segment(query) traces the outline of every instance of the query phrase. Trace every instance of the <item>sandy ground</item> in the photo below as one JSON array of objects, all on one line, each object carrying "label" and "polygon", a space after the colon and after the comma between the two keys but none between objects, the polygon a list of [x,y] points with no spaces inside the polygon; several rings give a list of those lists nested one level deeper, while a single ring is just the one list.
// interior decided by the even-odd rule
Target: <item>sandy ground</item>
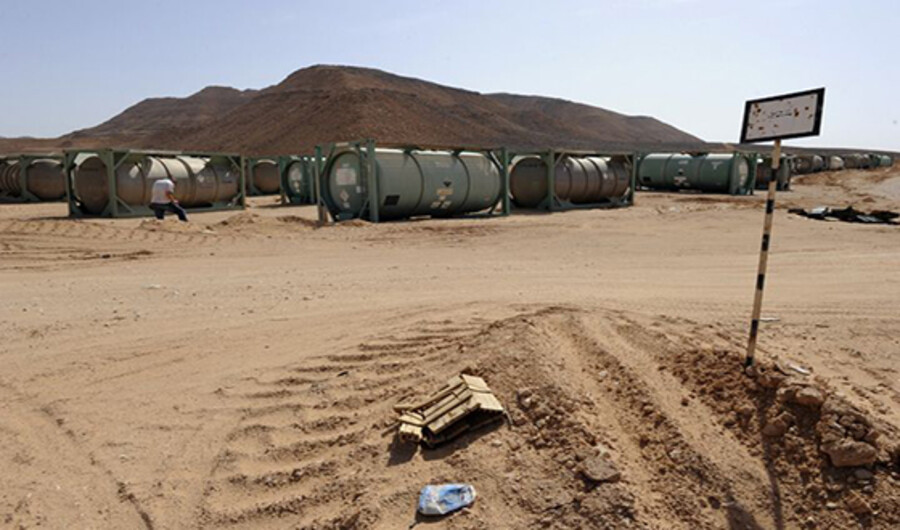
[{"label": "sandy ground", "polygon": [[[189,225],[144,219],[69,221],[61,204],[0,206],[0,528],[406,528],[413,520],[417,492],[426,482],[473,482],[481,495],[471,510],[423,526],[427,528],[893,528],[900,522],[897,464],[877,466],[875,484],[863,490],[876,512],[858,517],[844,507],[842,495],[863,485],[829,470],[814,451],[801,462],[787,441],[765,444],[756,428],[735,426],[720,403],[733,394],[725,374],[738,372],[748,325],[762,221],[762,195],[739,198],[641,193],[635,208],[462,220],[433,220],[311,228],[312,207],[275,207],[273,198],[256,198],[248,211],[195,215]],[[761,336],[759,356],[804,366],[889,431],[900,424],[900,228],[814,221],[787,214],[785,207],[826,205],[900,209],[900,169],[810,176],[779,197]],[[402,399],[426,393],[463,369],[483,376],[510,411],[512,423],[433,451],[413,451],[393,442],[391,406]],[[621,482],[588,489],[577,473],[578,461],[604,447],[623,474]],[[709,392],[707,374],[718,374],[719,387]]]}]

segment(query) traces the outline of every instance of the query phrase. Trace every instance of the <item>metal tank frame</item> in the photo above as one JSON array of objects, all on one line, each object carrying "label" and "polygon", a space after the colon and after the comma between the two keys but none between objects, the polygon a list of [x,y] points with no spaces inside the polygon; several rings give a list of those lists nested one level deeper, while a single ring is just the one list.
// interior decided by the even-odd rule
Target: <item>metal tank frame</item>
[{"label": "metal tank frame", "polygon": [[[334,220],[337,210],[328,204],[328,200],[323,192],[324,184],[323,179],[327,177],[324,171],[338,154],[342,154],[351,149],[366,163],[360,165],[360,173],[367,183],[368,198],[360,210],[366,214],[362,218],[375,223],[380,222],[379,209],[379,187],[375,158],[376,142],[373,138],[355,141],[331,143],[316,146],[313,162],[316,204],[319,208],[319,224],[326,222],[324,211],[328,211]],[[501,178],[500,201],[485,213],[471,213],[454,216],[458,218],[469,218],[503,216],[508,216],[511,211],[511,203],[509,191],[509,166],[510,158],[508,148],[495,148],[425,145],[397,144],[385,143],[377,147],[399,149],[405,151],[444,151],[458,154],[465,151],[482,153],[497,167]],[[498,210],[497,204],[501,205]]]},{"label": "metal tank frame", "polygon": [[686,154],[692,156],[700,156],[714,154],[729,154],[734,159],[739,157],[743,157],[747,158],[749,166],[749,175],[753,175],[748,180],[746,187],[737,186],[733,192],[726,193],[708,192],[694,189],[684,190],[681,189],[668,191],[660,190],[656,190],[642,186],[641,189],[645,191],[652,191],[678,193],[685,191],[689,191],[698,192],[702,194],[721,194],[733,196],[737,196],[754,195],[756,184],[756,174],[758,163],[759,153],[748,151],[732,151],[728,152],[718,151],[684,151],[676,153],[640,153],[636,158],[634,168],[636,177],[639,168],[639,164],[644,157],[650,154]]},{"label": "metal tank frame", "polygon": [[871,163],[871,168],[878,168],[893,167],[893,157],[890,155],[885,155],[887,154],[873,152],[868,155],[870,159]]},{"label": "metal tank frame", "polygon": [[[792,158],[790,155],[782,154],[779,160],[779,167],[778,172],[783,172],[785,175],[784,182],[779,182],[777,173],[774,176],[777,182],[776,187],[777,191],[792,191],[791,185],[791,181],[794,174],[792,166]],[[771,155],[765,155],[757,153],[755,158],[756,160],[754,176],[758,175],[758,172],[761,167],[765,167],[770,170],[771,168]],[[764,181],[760,181],[754,178],[754,190],[766,190],[768,186],[768,176]],[[761,157],[762,162],[758,161]],[[754,153],[747,153],[751,155]]]},{"label": "metal tank frame", "polygon": [[[19,164],[20,169],[18,177],[21,195],[7,195],[0,193],[0,198],[1,202],[20,203],[49,202],[62,202],[62,198],[57,201],[48,201],[40,198],[28,191],[27,182],[27,169],[34,160],[47,159],[57,160],[65,165],[65,155],[58,153],[29,153],[25,154],[0,154],[0,160],[16,160]],[[63,170],[65,174],[65,166]]]},{"label": "metal tank frame", "polygon": [[[515,152],[511,158],[530,156],[539,156],[544,163],[547,171],[548,194],[535,208],[516,207],[517,209],[534,211],[543,209],[550,212],[580,209],[615,208],[633,206],[635,202],[635,195],[637,179],[637,168],[640,154],[635,152],[621,151],[594,151],[556,149],[528,150]],[[557,196],[555,182],[556,166],[569,156],[575,157],[624,158],[626,162],[631,164],[631,172],[629,184],[629,188],[623,197],[603,200],[595,203],[574,203],[568,200],[562,199]]]},{"label": "metal tank frame", "polygon": [[[281,202],[285,205],[312,205],[316,204],[315,186],[313,182],[315,172],[312,166],[314,163],[314,157],[303,155],[283,155],[278,157],[278,170],[280,175],[281,189]],[[303,170],[304,176],[308,177],[309,189],[302,191],[298,194],[293,192],[288,182],[288,167],[297,162],[301,163]]]},{"label": "metal tank frame", "polygon": [[[246,208],[246,179],[243,155],[228,153],[214,153],[155,150],[105,149],[80,149],[64,151],[64,170],[66,178],[66,197],[70,218],[97,217],[123,218],[128,217],[151,217],[155,213],[147,206],[133,206],[127,204],[119,198],[116,181],[116,170],[125,162],[135,162],[146,156],[155,156],[166,157],[179,156],[202,157],[228,163],[238,170],[240,175],[239,192],[232,201],[215,203],[208,207],[184,208],[189,213],[197,213],[228,210],[242,210]],[[78,157],[83,155],[96,156],[102,160],[106,168],[108,186],[110,191],[108,202],[101,213],[95,214],[85,211],[74,192],[74,180]]]},{"label": "metal tank frame", "polygon": [[279,191],[275,193],[264,193],[258,190],[254,183],[254,171],[256,163],[262,161],[267,161],[274,162],[280,173],[280,167],[279,162],[280,156],[254,156],[243,158],[245,166],[244,165],[246,187],[245,191],[248,197],[253,196],[280,195],[284,195],[283,184],[283,179],[279,178]]}]

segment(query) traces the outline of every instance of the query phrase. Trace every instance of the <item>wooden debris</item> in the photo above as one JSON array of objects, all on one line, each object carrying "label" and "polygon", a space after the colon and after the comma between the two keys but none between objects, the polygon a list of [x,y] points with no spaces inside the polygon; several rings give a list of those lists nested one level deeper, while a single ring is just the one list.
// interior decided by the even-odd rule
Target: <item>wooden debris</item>
[{"label": "wooden debris", "polygon": [[501,421],[505,418],[505,411],[500,403],[490,390],[484,380],[478,377],[467,375],[460,375],[450,379],[446,384],[427,398],[410,405],[398,404],[394,408],[400,415],[398,432],[401,439],[416,443],[421,442],[430,448],[457,437],[467,432]]}]

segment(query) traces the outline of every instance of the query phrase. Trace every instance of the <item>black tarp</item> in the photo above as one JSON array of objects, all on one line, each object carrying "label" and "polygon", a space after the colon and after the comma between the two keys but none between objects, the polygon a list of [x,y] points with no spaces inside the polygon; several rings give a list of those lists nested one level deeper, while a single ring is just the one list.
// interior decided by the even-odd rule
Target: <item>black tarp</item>
[{"label": "black tarp", "polygon": [[835,209],[823,206],[807,210],[800,208],[789,209],[787,212],[818,220],[834,219],[846,222],[873,224],[881,224],[900,225],[896,220],[900,215],[900,213],[883,210],[878,210],[867,213],[855,209],[851,206],[841,209]]}]

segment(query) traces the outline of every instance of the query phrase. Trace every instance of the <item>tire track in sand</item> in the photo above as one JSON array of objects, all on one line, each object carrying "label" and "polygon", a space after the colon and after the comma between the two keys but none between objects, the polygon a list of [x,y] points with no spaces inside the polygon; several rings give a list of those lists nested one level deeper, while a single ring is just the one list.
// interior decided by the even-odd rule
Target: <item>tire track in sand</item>
[{"label": "tire track in sand", "polygon": [[[41,407],[10,387],[0,384],[0,441],[0,462],[2,466],[6,492],[22,492],[15,498],[12,493],[0,498],[0,525],[20,527],[45,526],[53,528],[154,528],[153,522],[124,484],[116,480],[111,473],[96,461],[91,453],[82,447],[75,433],[68,429],[63,418],[54,413],[52,407]],[[49,473],[44,470],[58,470]]]},{"label": "tire track in sand", "polygon": [[268,377],[247,379],[240,391],[229,394],[238,404],[242,421],[228,437],[212,471],[199,514],[199,525],[209,528],[279,526],[289,517],[292,526],[300,528],[354,528],[362,522],[357,515],[344,513],[342,507],[351,504],[376,484],[358,472],[348,472],[346,465],[381,451],[371,438],[379,439],[387,425],[383,420],[386,406],[416,391],[412,382],[427,376],[422,366],[438,368],[450,361],[441,352],[457,338],[471,334],[481,327],[426,322],[407,333],[385,337],[360,345],[356,352],[323,356],[277,372]]}]

